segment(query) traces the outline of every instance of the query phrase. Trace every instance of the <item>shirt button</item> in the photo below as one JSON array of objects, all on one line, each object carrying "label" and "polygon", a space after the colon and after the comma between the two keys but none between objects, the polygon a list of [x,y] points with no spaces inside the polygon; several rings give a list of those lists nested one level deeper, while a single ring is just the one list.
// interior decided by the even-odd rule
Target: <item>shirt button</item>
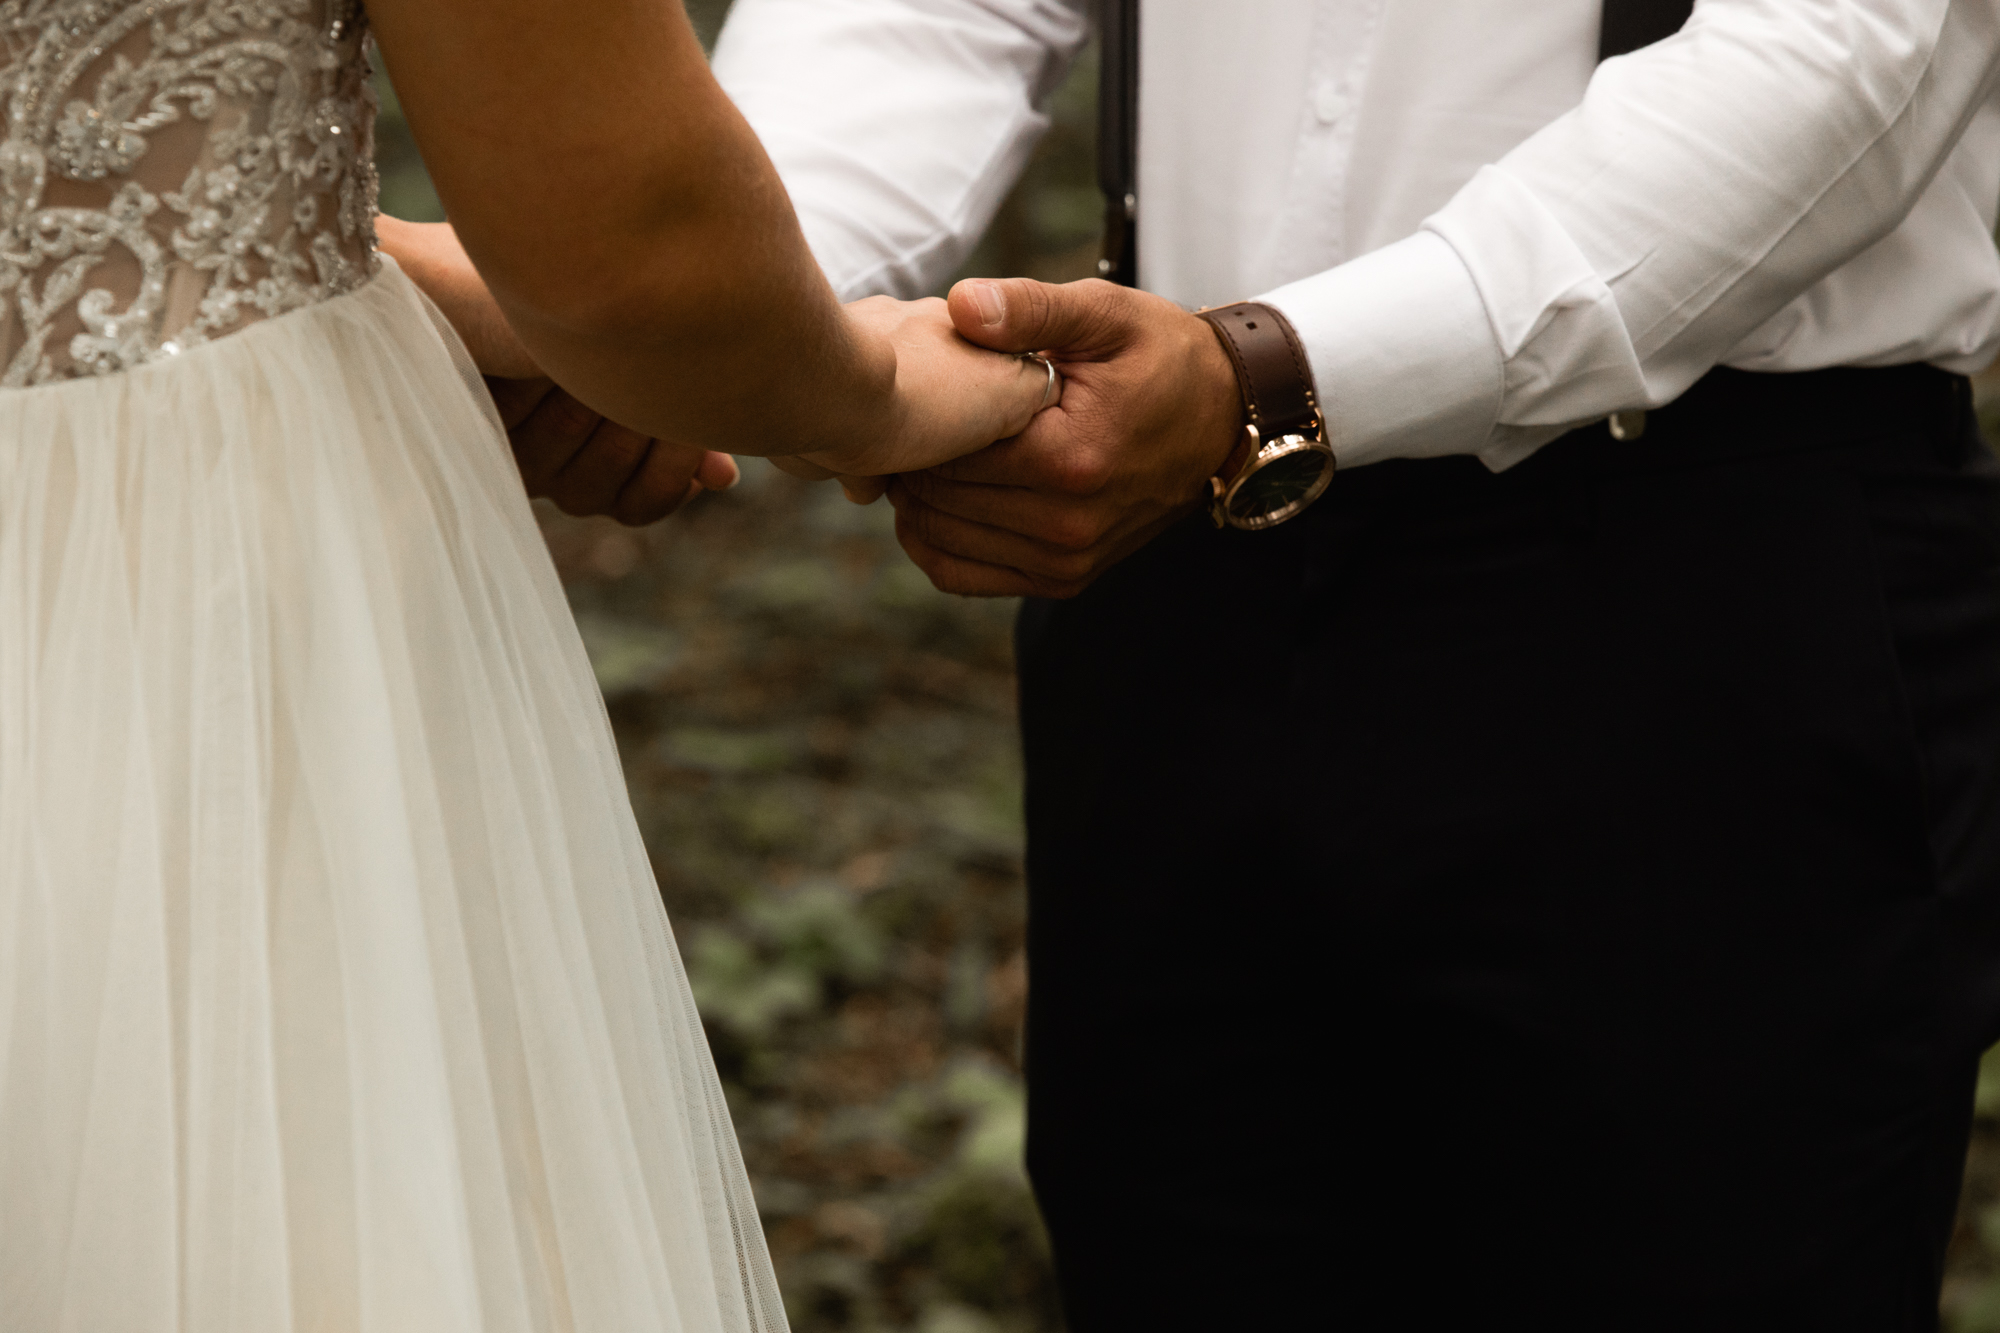
[{"label": "shirt button", "polygon": [[1323,84],[1316,90],[1313,101],[1313,111],[1322,125],[1333,126],[1346,115],[1349,109],[1349,100],[1331,84]]}]

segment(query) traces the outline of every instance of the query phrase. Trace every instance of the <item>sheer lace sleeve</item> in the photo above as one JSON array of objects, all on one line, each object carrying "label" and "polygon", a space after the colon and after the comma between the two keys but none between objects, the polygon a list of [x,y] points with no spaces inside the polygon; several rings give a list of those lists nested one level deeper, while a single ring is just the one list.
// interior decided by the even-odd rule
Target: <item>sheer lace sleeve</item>
[{"label": "sheer lace sleeve", "polygon": [[359,0],[0,0],[0,94],[6,97],[5,138],[0,143],[0,386],[19,386],[122,371],[355,288],[374,273],[373,99],[364,52],[365,20]]}]

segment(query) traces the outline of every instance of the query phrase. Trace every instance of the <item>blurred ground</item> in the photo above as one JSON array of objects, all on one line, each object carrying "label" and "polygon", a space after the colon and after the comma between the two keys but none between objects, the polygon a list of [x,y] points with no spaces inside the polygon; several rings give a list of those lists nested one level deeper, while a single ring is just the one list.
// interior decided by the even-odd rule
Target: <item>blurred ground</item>
[{"label": "blurred ground", "polygon": [[895,548],[887,504],[857,509],[830,487],[803,484],[749,459],[743,485],[645,533],[542,513],[608,699],[634,801],[733,1106],[795,1328],[970,1332],[1056,1328],[1044,1243],[1021,1169],[1022,1096],[1018,1060],[1025,985],[1020,806],[1009,640],[1012,605],[939,596]]},{"label": "blurred ground", "polygon": [[[967,602],[938,595],[896,549],[886,505],[863,509],[746,459],[744,485],[641,533],[538,509],[610,706],[633,798],[730,1096],[794,1326],[801,1333],[1021,1333],[1058,1329],[1044,1240],[1021,1169],[1020,1028],[1025,989],[1019,783],[1009,639],[1013,603]],[[1095,260],[1099,202],[1092,180],[1093,60],[1088,54],[1054,102],[1055,127],[965,272],[1066,279],[1088,275]],[[1943,1305],[1952,1333],[2000,1333],[2000,1060],[1989,1055]],[[381,130],[386,210],[419,221],[444,215],[389,94]],[[717,32],[728,0],[694,0],[689,9],[706,42]],[[1989,436],[2000,442],[2000,374],[1980,384]]]}]

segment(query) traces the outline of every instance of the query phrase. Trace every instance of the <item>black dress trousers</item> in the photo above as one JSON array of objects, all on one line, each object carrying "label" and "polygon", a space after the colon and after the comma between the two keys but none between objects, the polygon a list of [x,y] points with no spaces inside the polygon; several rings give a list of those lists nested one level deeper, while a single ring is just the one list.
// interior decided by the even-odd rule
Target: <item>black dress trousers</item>
[{"label": "black dress trousers", "polygon": [[1073,1330],[1478,1328],[1931,1330],[1942,1254],[1960,1182],[1977,1056],[2000,1030],[2000,471],[1978,439],[1966,381],[1927,367],[1767,376],[1717,370],[1630,442],[1582,429],[1498,476],[1468,458],[1383,463],[1344,474],[1306,516],[1266,534],[1222,532],[1192,517],[1072,601],[1025,607],[1018,648],[1028,784],[1030,915],[1029,1154]]}]

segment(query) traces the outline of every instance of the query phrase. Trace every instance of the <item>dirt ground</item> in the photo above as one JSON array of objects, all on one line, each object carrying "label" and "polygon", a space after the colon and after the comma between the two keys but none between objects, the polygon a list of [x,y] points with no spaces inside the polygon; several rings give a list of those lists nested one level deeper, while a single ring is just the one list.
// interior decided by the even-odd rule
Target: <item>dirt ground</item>
[{"label": "dirt ground", "polygon": [[953,600],[936,593],[894,546],[887,505],[864,509],[747,459],[745,484],[643,533],[542,513],[614,718],[633,799],[729,1092],[795,1328],[976,1333],[1057,1328],[1043,1237],[1022,1173],[1019,1044],[1025,987],[1019,781],[1009,643],[1012,603]]}]

